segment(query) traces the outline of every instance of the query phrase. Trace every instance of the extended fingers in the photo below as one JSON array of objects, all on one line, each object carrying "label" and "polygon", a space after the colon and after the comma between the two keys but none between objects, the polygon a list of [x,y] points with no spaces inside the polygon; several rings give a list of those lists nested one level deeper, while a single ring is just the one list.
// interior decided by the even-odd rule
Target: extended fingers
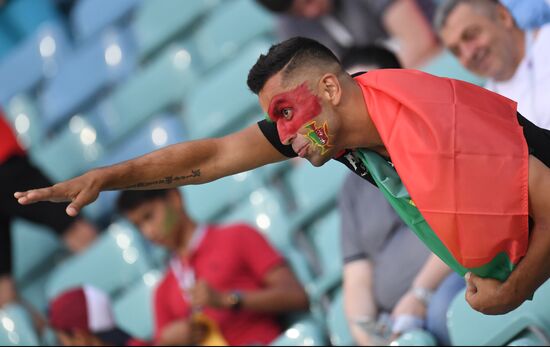
[{"label": "extended fingers", "polygon": [[57,202],[66,201],[70,200],[67,197],[56,194],[55,190],[51,186],[46,188],[29,190],[25,192],[17,192],[13,195],[18,201],[19,203],[23,205],[35,203],[41,201],[50,201]]}]

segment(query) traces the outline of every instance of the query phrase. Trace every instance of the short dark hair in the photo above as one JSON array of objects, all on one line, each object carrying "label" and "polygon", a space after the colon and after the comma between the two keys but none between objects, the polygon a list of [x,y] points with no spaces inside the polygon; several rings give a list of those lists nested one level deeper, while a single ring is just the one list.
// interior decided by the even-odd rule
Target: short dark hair
[{"label": "short dark hair", "polygon": [[289,11],[292,5],[294,0],[256,0],[259,4],[268,10],[277,13],[285,13]]},{"label": "short dark hair", "polygon": [[253,93],[258,94],[264,86],[268,79],[279,72],[284,68],[286,75],[290,74],[295,69],[306,65],[313,66],[323,63],[335,63],[340,64],[339,60],[330,49],[318,42],[312,39],[301,37],[295,37],[274,45],[268,51],[267,55],[261,55],[249,73],[247,82],[248,86]]},{"label": "short dark hair", "polygon": [[349,69],[355,65],[373,65],[379,68],[400,68],[402,67],[396,55],[388,49],[379,45],[366,45],[364,46],[353,46],[344,53],[342,60],[342,64],[345,69]]},{"label": "short dark hair", "polygon": [[119,196],[117,200],[117,207],[119,212],[123,213],[131,211],[137,208],[141,205],[152,200],[161,199],[166,198],[171,190],[169,189],[165,189],[161,190],[132,190],[122,191]]},{"label": "short dark hair", "polygon": [[485,15],[493,15],[494,10],[497,6],[501,5],[498,0],[443,0],[438,6],[435,14],[433,20],[433,26],[436,32],[440,33],[445,26],[448,18],[457,6],[461,4],[467,4],[474,7],[475,9],[484,11]]}]

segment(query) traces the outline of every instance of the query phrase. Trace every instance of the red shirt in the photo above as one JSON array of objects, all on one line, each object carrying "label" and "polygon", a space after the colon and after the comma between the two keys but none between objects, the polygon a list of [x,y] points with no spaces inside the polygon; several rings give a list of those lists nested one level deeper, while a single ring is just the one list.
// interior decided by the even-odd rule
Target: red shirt
[{"label": "red shirt", "polygon": [[0,164],[4,163],[6,160],[15,155],[22,155],[26,154],[18,142],[15,135],[12,130],[10,126],[4,118],[4,114],[0,110]]},{"label": "red shirt", "polygon": [[[262,289],[265,277],[270,270],[284,263],[284,259],[266,240],[261,234],[249,226],[242,224],[235,224],[223,227],[217,226],[209,226],[189,260],[190,265],[195,274],[195,278],[204,280],[214,289],[223,292],[237,290],[244,293]],[[206,308],[203,312],[217,323],[224,337],[230,345],[241,345],[268,344],[281,333],[281,329],[273,315],[252,312],[244,310],[237,311]],[[184,297],[176,276],[171,268],[156,290],[154,306],[155,316],[155,337],[157,341],[161,332],[170,322],[184,318],[188,318],[191,312],[190,306]]]}]

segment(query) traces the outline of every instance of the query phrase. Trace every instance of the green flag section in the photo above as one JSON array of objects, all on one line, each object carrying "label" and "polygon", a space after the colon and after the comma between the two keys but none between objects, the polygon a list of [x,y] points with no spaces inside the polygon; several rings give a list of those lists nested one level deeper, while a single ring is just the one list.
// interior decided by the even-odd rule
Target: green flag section
[{"label": "green flag section", "polygon": [[515,266],[510,260],[505,252],[499,254],[488,263],[480,267],[474,268],[466,268],[459,263],[441,241],[437,235],[428,224],[415,205],[393,166],[378,154],[374,152],[366,150],[359,150],[355,152],[363,162],[373,178],[379,189],[398,214],[403,220],[428,248],[441,259],[454,271],[463,276],[469,271],[481,277],[488,278],[493,278],[502,281],[506,280]]}]

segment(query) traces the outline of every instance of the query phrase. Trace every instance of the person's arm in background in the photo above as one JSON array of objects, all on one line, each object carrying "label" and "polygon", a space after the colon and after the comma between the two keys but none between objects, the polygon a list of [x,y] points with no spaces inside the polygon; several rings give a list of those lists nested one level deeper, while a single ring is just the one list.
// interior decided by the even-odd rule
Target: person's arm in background
[{"label": "person's arm in background", "polygon": [[66,212],[72,216],[77,215],[81,208],[95,200],[101,191],[124,189],[164,189],[189,184],[202,184],[229,175],[245,171],[267,164],[286,159],[268,141],[256,124],[236,133],[220,138],[207,139],[182,143],[170,146],[129,161],[107,167],[95,169],[75,178],[47,188],[37,189],[14,193],[20,204],[28,204],[40,201],[51,201],[56,202],[71,201]]},{"label": "person's arm in background", "polygon": [[415,68],[424,64],[441,49],[438,43],[437,38],[432,29],[431,25],[425,17],[417,3],[413,0],[397,0],[388,7],[383,15],[382,20],[384,27],[391,37],[396,40],[399,46],[397,53],[401,62],[405,68]]},{"label": "person's arm in background", "polygon": [[543,163],[531,155],[529,161],[529,213],[533,220],[534,224],[530,232],[529,246],[526,254],[506,281],[502,283],[493,279],[483,279],[471,273],[466,275],[467,283],[466,299],[473,309],[486,314],[503,314],[513,310],[532,297],[537,289],[550,278],[550,168],[546,167]]},{"label": "person's arm in background", "polygon": [[[403,295],[393,310],[392,317],[398,322],[401,317],[416,317],[423,320],[426,318],[428,303],[431,296],[439,286],[453,271],[440,259],[432,253],[414,280],[410,290]],[[401,333],[407,330],[407,326],[402,326],[400,331],[394,331],[395,335]],[[395,325],[396,329],[398,324]]]}]

